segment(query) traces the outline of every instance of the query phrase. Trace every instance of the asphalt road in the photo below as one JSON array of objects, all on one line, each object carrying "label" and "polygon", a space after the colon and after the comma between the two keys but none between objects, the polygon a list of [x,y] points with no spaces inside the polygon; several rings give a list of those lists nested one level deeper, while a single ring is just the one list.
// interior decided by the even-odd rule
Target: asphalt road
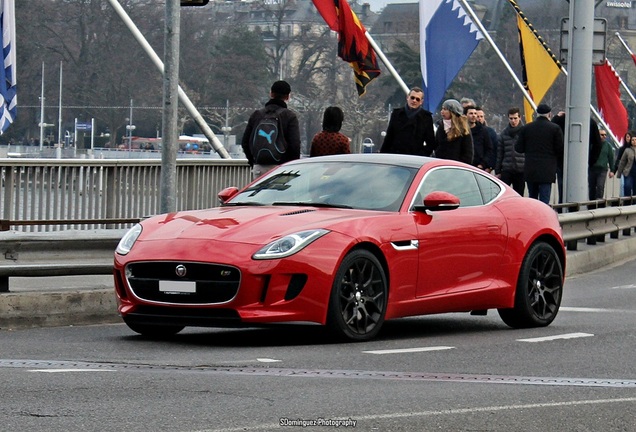
[{"label": "asphalt road", "polygon": [[229,330],[189,329],[169,340],[148,340],[134,334],[122,324],[41,328],[0,332],[0,379],[3,396],[0,405],[0,430],[9,431],[215,431],[344,430],[389,431],[636,431],[636,367],[634,363],[636,342],[636,260],[567,279],[562,310],[551,327],[511,331],[493,311],[486,317],[452,314],[403,319],[388,323],[378,339],[365,343],[333,343],[319,327]]}]

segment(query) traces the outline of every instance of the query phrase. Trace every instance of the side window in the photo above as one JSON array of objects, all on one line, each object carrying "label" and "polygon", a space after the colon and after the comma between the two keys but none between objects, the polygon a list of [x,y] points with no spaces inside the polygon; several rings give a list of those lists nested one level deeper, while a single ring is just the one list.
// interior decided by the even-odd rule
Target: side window
[{"label": "side window", "polygon": [[460,199],[460,207],[466,207],[483,205],[482,193],[475,177],[471,171],[457,168],[444,168],[440,169],[436,169],[427,174],[424,179],[416,196],[416,204],[420,204],[425,196],[434,191],[442,191],[450,193],[456,196]]},{"label": "side window", "polygon": [[485,176],[481,175],[474,175],[477,179],[478,184],[482,194],[483,202],[488,203],[497,197],[501,191],[501,187],[495,182]]}]

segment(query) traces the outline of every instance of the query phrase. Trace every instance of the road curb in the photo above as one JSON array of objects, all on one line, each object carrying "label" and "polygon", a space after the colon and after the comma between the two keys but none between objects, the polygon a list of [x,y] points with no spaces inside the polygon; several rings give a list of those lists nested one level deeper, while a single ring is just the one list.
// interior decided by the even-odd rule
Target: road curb
[{"label": "road curb", "polygon": [[[79,289],[41,292],[36,291],[0,293],[0,330],[61,326],[118,323],[122,321],[118,315],[114,289]],[[636,235],[619,239],[609,239],[605,242],[592,246],[579,242],[577,251],[567,251],[566,277],[601,269],[636,256]]]}]

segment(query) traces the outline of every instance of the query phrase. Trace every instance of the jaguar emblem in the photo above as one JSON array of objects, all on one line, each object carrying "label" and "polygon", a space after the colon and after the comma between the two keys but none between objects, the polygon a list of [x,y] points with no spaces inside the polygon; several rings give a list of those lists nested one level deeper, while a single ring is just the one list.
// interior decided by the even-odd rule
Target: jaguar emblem
[{"label": "jaguar emblem", "polygon": [[180,277],[185,277],[187,273],[187,270],[185,266],[180,264],[176,266],[175,271],[176,275]]}]

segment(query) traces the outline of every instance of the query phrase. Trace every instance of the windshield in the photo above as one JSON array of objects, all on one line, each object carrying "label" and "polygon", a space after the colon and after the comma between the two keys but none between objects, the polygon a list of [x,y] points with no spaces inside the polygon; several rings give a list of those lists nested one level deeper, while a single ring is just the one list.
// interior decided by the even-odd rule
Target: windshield
[{"label": "windshield", "polygon": [[408,167],[359,162],[317,162],[299,164],[277,168],[261,180],[231,199],[226,205],[308,205],[390,211],[397,211],[403,201],[417,169]]}]

